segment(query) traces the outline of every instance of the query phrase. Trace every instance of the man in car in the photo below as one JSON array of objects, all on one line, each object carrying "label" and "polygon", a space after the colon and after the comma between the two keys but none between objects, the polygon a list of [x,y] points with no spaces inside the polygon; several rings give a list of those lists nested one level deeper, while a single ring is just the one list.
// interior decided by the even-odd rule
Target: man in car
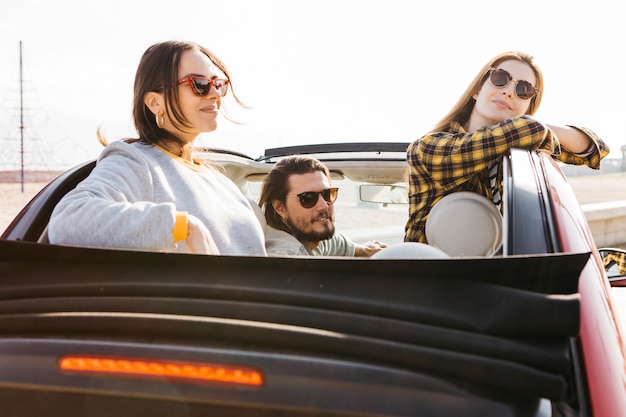
[{"label": "man in car", "polygon": [[292,156],[279,160],[265,178],[260,198],[259,205],[263,210],[267,224],[266,233],[266,248],[269,256],[301,255],[306,256],[348,256],[369,257],[387,245],[374,240],[366,245],[357,244],[344,235],[335,232],[333,204],[338,194],[338,188],[332,187],[328,168],[317,159],[303,156]]}]

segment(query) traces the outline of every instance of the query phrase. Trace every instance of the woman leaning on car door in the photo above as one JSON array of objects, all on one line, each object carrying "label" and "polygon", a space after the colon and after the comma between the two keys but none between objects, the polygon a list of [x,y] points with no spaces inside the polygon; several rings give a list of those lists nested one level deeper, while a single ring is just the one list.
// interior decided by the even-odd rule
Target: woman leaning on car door
[{"label": "woman leaning on car door", "polygon": [[544,124],[531,117],[539,107],[543,92],[543,75],[531,56],[521,52],[505,52],[490,60],[480,71],[452,109],[435,127],[432,131],[413,142],[407,150],[409,193],[409,219],[405,228],[405,241],[426,242],[425,227],[430,210],[445,195],[458,191],[472,191],[488,197],[501,209],[502,177],[501,157],[511,148],[533,149],[550,153],[554,159],[568,164],[585,165],[599,170],[601,160],[609,153],[609,147],[594,133],[587,128]]},{"label": "woman leaning on car door", "polygon": [[[217,169],[202,164],[192,158],[192,143],[200,133],[211,132],[217,128],[217,118],[231,82],[229,71],[220,59],[207,49],[195,43],[168,41],[153,45],[146,50],[137,69],[134,86],[133,117],[139,138],[109,143],[98,133],[99,139],[106,145],[90,175],[58,203],[50,220],[48,234],[51,243],[109,248],[233,255],[266,255],[263,230],[250,202],[230,180]],[[233,90],[232,95],[238,104],[243,105]]]}]

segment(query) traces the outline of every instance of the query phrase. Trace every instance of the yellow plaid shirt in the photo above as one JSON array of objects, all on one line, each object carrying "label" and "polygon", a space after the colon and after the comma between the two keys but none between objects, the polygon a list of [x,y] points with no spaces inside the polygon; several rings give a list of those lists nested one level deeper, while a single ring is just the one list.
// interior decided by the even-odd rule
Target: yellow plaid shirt
[{"label": "yellow plaid shirt", "polygon": [[[587,165],[594,169],[599,169],[601,159],[609,153],[609,148],[596,134],[585,128],[575,127],[589,136],[594,144],[594,149],[584,157],[572,153],[561,147],[552,131],[543,124],[526,115],[504,121],[494,126],[481,128],[469,134],[459,123],[452,123],[450,131],[429,133],[412,143],[407,150],[409,194],[409,219],[405,228],[405,241],[426,242],[425,225],[430,209],[445,195],[459,191],[472,191],[492,199],[492,192],[489,181],[489,168],[493,162],[500,160],[510,148],[549,150],[555,159],[565,163],[577,165]],[[501,166],[498,175],[498,186],[502,196],[501,173]]]}]

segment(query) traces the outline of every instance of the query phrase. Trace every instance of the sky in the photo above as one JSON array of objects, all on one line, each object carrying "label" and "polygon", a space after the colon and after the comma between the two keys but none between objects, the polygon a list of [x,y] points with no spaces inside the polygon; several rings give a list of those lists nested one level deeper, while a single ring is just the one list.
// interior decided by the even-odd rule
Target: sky
[{"label": "sky", "polygon": [[[26,162],[52,168],[67,167],[97,156],[102,148],[95,137],[98,127],[111,140],[137,136],[131,120],[132,91],[136,67],[143,52],[153,43],[172,39],[198,42],[214,52],[227,64],[240,97],[251,109],[242,109],[228,96],[224,105],[240,125],[221,118],[218,129],[197,139],[199,145],[236,150],[255,158],[267,148],[316,143],[391,141],[409,143],[427,132],[451,107],[484,64],[498,53],[516,49],[532,54],[544,73],[545,85],[543,101],[535,117],[545,123],[581,125],[596,131],[612,148],[609,158],[619,158],[626,139],[622,132],[626,110],[626,85],[623,74],[626,31],[619,2],[612,0],[583,1],[571,0],[508,2],[492,0],[315,0],[178,0],[89,0],[13,0],[0,3],[0,148],[0,171],[19,161],[22,143]],[[20,41],[21,45],[23,102],[20,107]],[[25,121],[20,130],[20,113]]]}]

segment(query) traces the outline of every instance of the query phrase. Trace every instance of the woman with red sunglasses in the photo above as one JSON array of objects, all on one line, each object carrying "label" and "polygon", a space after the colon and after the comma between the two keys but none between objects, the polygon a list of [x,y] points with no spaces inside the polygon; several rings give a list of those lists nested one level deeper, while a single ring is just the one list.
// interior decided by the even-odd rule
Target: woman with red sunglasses
[{"label": "woman with red sunglasses", "polygon": [[[199,163],[192,156],[192,145],[198,134],[215,131],[222,101],[231,83],[229,71],[220,59],[207,49],[194,43],[169,41],[153,45],[146,50],[137,69],[134,87],[133,116],[138,138],[109,143],[98,133],[99,140],[106,145],[90,175],[56,205],[49,224],[50,243],[98,247],[232,255],[266,255],[263,228],[252,204],[230,180],[218,170]],[[232,96],[238,104],[243,105],[233,90]]]},{"label": "woman with red sunglasses", "polygon": [[587,128],[544,124],[531,117],[536,111],[541,101],[543,92],[543,75],[531,56],[520,52],[506,52],[495,57],[483,67],[448,114],[436,125],[434,129],[411,144],[407,150],[410,213],[405,229],[405,241],[427,242],[425,230],[426,221],[433,206],[446,195],[458,191],[472,191],[486,196],[501,209],[501,158],[511,148],[533,149],[550,153],[556,159],[567,164],[584,165],[599,170],[600,162],[609,152],[608,146],[594,133]]}]

